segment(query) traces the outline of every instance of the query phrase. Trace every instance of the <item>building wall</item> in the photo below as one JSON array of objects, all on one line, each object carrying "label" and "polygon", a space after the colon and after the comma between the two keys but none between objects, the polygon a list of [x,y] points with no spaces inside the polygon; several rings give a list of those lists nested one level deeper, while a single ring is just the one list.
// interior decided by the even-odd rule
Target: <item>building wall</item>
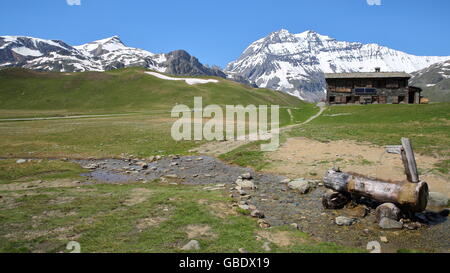
[{"label": "building wall", "polygon": [[351,92],[350,90],[358,87],[367,88],[392,89],[405,88],[408,86],[408,78],[359,78],[355,79],[349,78],[345,78],[343,79],[327,79],[328,89],[333,92]]},{"label": "building wall", "polygon": [[[354,103],[358,104],[367,103],[393,104],[402,103],[416,103],[416,99],[417,95],[413,93],[411,98],[408,86],[408,79],[403,78],[395,79],[380,79],[327,79],[327,102],[331,104],[337,104]],[[377,92],[374,94],[358,94],[355,92],[355,88],[374,88]]]},{"label": "building wall", "polygon": [[[354,91],[350,92],[335,92],[327,91],[327,102],[333,103],[330,97],[334,97],[335,103],[375,103],[373,102],[380,103],[408,103],[409,99],[409,95],[408,88],[403,88],[399,89],[375,89],[377,90],[376,94],[372,95],[366,95],[356,94]],[[371,99],[371,101],[368,100]]]}]

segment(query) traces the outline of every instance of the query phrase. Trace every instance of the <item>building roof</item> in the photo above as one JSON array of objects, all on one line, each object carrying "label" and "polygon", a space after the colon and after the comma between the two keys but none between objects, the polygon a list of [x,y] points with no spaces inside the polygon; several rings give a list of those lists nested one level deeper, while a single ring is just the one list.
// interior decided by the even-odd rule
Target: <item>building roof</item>
[{"label": "building roof", "polygon": [[328,79],[336,79],[355,78],[409,78],[413,77],[409,74],[404,72],[360,72],[356,73],[325,73],[325,78]]}]

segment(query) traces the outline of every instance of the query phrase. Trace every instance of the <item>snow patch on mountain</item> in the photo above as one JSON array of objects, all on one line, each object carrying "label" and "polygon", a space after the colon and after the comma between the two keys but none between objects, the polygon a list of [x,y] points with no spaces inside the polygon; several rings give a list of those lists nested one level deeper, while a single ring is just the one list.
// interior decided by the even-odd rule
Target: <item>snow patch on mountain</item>
[{"label": "snow patch on mountain", "polygon": [[177,81],[184,81],[189,85],[202,84],[213,83],[217,83],[220,81],[213,79],[208,79],[188,78],[176,78],[165,75],[155,72],[145,72],[145,73],[156,77],[164,80]]},{"label": "snow patch on mountain", "polygon": [[14,48],[11,50],[18,54],[24,56],[32,56],[36,57],[41,56],[44,54],[39,51],[40,50],[36,50],[30,49],[26,47],[16,47],[18,48]]}]

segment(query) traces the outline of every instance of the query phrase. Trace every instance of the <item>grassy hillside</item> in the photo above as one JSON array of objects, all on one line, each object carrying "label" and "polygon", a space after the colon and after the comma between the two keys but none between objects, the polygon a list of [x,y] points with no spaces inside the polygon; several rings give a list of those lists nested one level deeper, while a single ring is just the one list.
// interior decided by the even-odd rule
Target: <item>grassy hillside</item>
[{"label": "grassy hillside", "polygon": [[96,114],[129,113],[132,115],[78,119],[42,120],[37,121],[17,122],[8,121],[0,123],[0,156],[73,157],[104,157],[119,156],[122,152],[143,156],[159,154],[184,153],[201,143],[197,141],[175,141],[170,137],[171,125],[176,119],[171,118],[169,111],[177,104],[186,104],[192,107],[195,96],[202,96],[204,106],[215,103],[220,105],[231,104],[277,104],[283,107],[280,111],[281,126],[303,121],[318,110],[313,104],[305,103],[296,98],[283,93],[262,89],[254,89],[238,83],[221,79],[219,83],[189,86],[183,81],[172,81],[164,80],[145,74],[145,70],[140,68],[131,68],[101,73],[96,72],[78,73],[60,73],[42,72],[20,69],[0,70],[0,118],[73,115],[78,114]]},{"label": "grassy hillside", "polygon": [[162,110],[170,110],[175,104],[184,104],[192,106],[194,96],[203,96],[203,104],[217,104],[221,105],[230,104],[276,104],[284,106],[296,107],[303,103],[300,100],[281,92],[277,92],[265,89],[254,89],[241,84],[219,78],[220,83],[214,83],[190,86],[183,81],[171,81],[160,79],[144,73],[144,68],[130,68],[104,72],[67,73],[39,72],[16,68],[0,70],[0,116],[27,116],[82,113],[144,112]]}]

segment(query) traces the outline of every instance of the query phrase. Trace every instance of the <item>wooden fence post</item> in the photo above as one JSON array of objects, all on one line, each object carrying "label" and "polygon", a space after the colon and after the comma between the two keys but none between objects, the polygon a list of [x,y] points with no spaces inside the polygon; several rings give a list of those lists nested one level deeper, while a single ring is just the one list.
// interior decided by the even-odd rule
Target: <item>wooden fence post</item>
[{"label": "wooden fence post", "polygon": [[401,150],[402,159],[405,169],[405,173],[407,177],[408,181],[412,182],[413,183],[418,183],[420,182],[418,173],[417,166],[413,150],[410,140],[407,138],[402,138],[401,140],[403,149]]}]

